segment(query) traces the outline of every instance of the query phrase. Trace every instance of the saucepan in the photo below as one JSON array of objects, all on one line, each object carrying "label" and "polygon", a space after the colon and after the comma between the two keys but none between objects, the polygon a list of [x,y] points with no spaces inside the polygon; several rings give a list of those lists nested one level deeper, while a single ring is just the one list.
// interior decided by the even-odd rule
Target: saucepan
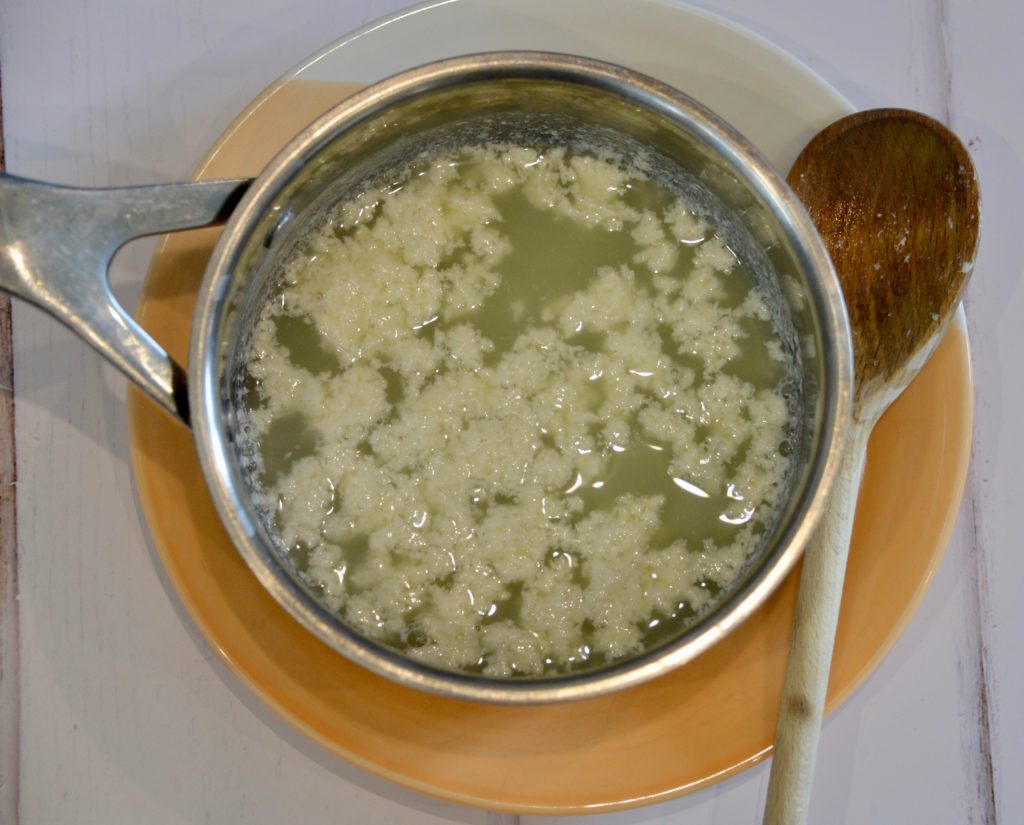
[{"label": "saucepan", "polygon": [[[0,287],[43,308],[92,344],[171,415],[191,427],[210,495],[233,542],[259,581],[288,612],[319,638],[359,664],[408,686],[467,700],[517,704],[587,698],[649,680],[694,658],[755,612],[796,563],[822,511],[838,466],[842,429],[849,424],[852,350],[843,299],[826,251],[804,209],[783,179],[740,134],[684,93],[628,69],[579,57],[546,53],[502,52],[454,58],[407,71],[355,94],[305,128],[254,180],[197,182],[103,190],[72,189],[5,176],[0,182]],[[285,545],[254,479],[252,446],[246,437],[246,403],[252,388],[243,368],[261,310],[274,294],[283,256],[296,247],[336,204],[373,182],[390,180],[413,159],[442,147],[479,143],[576,147],[583,141],[643,153],[657,173],[689,180],[747,246],[756,276],[775,297],[790,329],[796,376],[788,397],[794,420],[786,450],[789,468],[773,519],[740,571],[686,627],[626,656],[591,667],[503,677],[433,665],[359,631],[330,606]],[[201,284],[194,315],[188,368],[176,364],[114,300],[107,283],[107,266],[116,250],[131,238],[226,222]]]}]

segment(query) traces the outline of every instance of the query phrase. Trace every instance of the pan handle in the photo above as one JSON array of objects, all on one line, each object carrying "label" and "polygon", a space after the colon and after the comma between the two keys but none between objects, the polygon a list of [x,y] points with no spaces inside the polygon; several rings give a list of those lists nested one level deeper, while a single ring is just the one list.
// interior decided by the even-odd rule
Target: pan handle
[{"label": "pan handle", "polygon": [[116,302],[108,284],[108,267],[115,252],[128,241],[137,237],[224,223],[250,184],[248,180],[176,183],[125,188],[87,189],[57,186],[1,174],[0,179],[0,289],[35,304],[72,329],[173,415],[190,424],[185,372]]}]

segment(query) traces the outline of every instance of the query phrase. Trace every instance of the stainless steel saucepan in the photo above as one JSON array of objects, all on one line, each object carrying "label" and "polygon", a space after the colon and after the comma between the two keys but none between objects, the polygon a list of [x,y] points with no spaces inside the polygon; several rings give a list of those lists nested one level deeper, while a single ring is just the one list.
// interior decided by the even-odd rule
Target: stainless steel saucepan
[{"label": "stainless steel saucepan", "polygon": [[[475,55],[427,65],[366,88],[308,126],[253,181],[222,181],[101,190],[70,189],[8,177],[0,178],[0,287],[43,308],[81,335],[171,414],[191,426],[211,496],[234,543],[262,584],[297,620],[344,655],[399,682],[454,697],[491,702],[521,703],[590,697],[650,679],[695,657],[752,614],[793,567],[820,515],[838,465],[839,433],[848,423],[851,389],[850,338],[842,296],[827,254],[808,216],[784,181],[743,137],[686,95],[630,70],[581,58],[543,53],[511,52]],[[535,678],[493,679],[424,666],[356,633],[320,602],[295,569],[254,501],[239,443],[238,412],[244,402],[243,362],[252,325],[273,287],[280,255],[344,196],[402,166],[426,148],[453,146],[482,140],[573,145],[583,140],[643,147],[671,173],[697,178],[723,213],[759,242],[760,278],[773,281],[801,343],[798,437],[786,504],[742,576],[721,595],[717,607],[686,632],[642,654],[590,672]],[[134,237],[226,222],[198,293],[187,375],[115,302],[107,284],[107,267],[117,248]]]}]

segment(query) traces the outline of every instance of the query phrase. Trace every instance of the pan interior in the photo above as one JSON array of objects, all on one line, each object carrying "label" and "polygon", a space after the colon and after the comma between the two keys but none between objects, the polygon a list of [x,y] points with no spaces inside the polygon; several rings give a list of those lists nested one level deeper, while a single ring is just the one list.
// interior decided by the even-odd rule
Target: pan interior
[{"label": "pan interior", "polygon": [[[382,112],[369,112],[309,156],[266,205],[237,261],[228,293],[221,352],[222,422],[231,450],[229,471],[236,480],[240,503],[264,558],[317,618],[345,643],[391,658],[389,646],[363,637],[325,605],[320,587],[309,581],[302,552],[281,542],[273,508],[263,499],[262,459],[247,432],[255,392],[247,367],[257,323],[268,302],[278,296],[283,267],[339,207],[366,189],[399,181],[422,159],[458,152],[462,147],[502,144],[540,148],[561,147],[582,155],[613,155],[648,170],[649,176],[680,196],[708,221],[749,271],[763,294],[793,370],[784,390],[791,423],[786,440],[791,459],[785,483],[786,494],[740,574],[724,585],[705,609],[672,627],[670,632],[652,633],[646,650],[630,662],[642,662],[699,635],[716,621],[717,614],[749,590],[775,558],[796,515],[800,512],[814,468],[813,453],[821,422],[819,329],[806,296],[799,259],[776,212],[730,163],[708,147],[704,136],[684,127],[667,128],[660,113],[597,88],[582,88],[536,79],[486,83],[414,97]],[[624,664],[596,659],[581,670],[610,670]],[[560,680],[578,675],[552,671],[529,679]]]}]

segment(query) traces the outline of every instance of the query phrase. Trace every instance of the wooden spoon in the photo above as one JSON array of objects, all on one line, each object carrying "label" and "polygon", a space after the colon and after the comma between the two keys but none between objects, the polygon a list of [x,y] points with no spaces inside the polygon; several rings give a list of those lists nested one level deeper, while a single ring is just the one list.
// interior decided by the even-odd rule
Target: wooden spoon
[{"label": "wooden spoon", "polygon": [[910,382],[933,352],[956,310],[973,265],[979,230],[979,193],[973,165],[962,143],[942,124],[921,114],[897,108],[861,112],[840,120],[817,135],[798,157],[787,179],[808,209],[824,240],[839,275],[853,330],[855,378],[853,424],[847,436],[845,457],[829,507],[816,534],[805,553],[787,672],[783,691],[764,820],[767,825],[799,825],[805,823],[853,521],[869,436],[879,417]]}]

